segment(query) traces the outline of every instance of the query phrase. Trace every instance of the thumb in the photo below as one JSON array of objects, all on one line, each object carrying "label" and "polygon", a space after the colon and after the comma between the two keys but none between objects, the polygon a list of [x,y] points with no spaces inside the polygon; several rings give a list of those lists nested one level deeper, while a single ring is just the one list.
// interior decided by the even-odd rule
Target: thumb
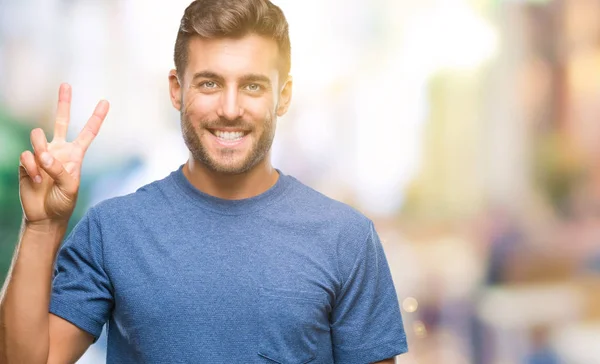
[{"label": "thumb", "polygon": [[44,150],[39,157],[40,164],[42,168],[55,182],[55,184],[63,189],[65,192],[73,194],[77,192],[77,182],[65,169],[62,163],[55,158],[48,152]]}]

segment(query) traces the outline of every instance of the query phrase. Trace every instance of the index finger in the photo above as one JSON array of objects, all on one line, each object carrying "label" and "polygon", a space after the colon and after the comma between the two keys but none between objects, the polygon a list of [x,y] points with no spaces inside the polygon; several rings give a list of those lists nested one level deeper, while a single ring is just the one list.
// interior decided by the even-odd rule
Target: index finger
[{"label": "index finger", "polygon": [[74,143],[80,146],[85,152],[91,143],[98,133],[101,126],[108,112],[109,108],[109,103],[105,100],[101,100],[97,105],[92,116],[91,116],[86,124],[82,130],[74,141]]},{"label": "index finger", "polygon": [[72,92],[70,84],[64,83],[59,86],[58,104],[56,116],[55,120],[53,140],[65,140],[67,136],[67,132],[70,119],[70,113]]}]

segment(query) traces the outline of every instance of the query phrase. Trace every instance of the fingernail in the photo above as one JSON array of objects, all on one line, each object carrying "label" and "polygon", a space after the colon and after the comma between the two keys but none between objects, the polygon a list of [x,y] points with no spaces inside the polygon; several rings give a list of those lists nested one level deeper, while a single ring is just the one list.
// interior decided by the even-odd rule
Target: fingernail
[{"label": "fingernail", "polygon": [[52,156],[48,153],[47,152],[43,152],[40,157],[40,159],[42,162],[44,166],[48,167],[52,164],[53,160]]},{"label": "fingernail", "polygon": [[34,182],[39,184],[40,182],[41,184],[42,180],[41,176],[37,175],[39,176],[35,176],[34,178]]}]

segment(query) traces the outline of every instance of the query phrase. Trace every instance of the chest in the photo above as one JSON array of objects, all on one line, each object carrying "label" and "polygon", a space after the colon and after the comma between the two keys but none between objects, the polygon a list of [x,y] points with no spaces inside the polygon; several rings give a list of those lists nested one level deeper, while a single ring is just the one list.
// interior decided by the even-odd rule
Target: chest
[{"label": "chest", "polygon": [[109,268],[116,294],[125,297],[129,291],[144,290],[153,287],[176,297],[180,294],[188,295],[190,290],[200,297],[255,294],[262,288],[310,292],[324,295],[331,301],[339,284],[337,273],[336,254],[329,239],[318,231],[247,217],[225,219],[206,219],[196,222],[191,218],[174,223],[170,220],[159,222],[130,231],[125,229],[118,238],[121,246],[107,252]]},{"label": "chest", "polygon": [[[133,347],[138,347],[141,352],[150,353],[156,345],[151,343],[163,342],[178,346],[178,350],[201,350],[203,359],[211,356],[222,347],[235,348],[254,356],[258,353],[282,358],[316,354],[329,340],[329,318],[335,293],[335,285],[330,258],[323,254],[314,254],[318,243],[309,237],[284,231],[276,227],[254,231],[233,226],[220,226],[197,233],[180,231],[173,234],[156,233],[151,230],[131,241],[131,249],[124,249],[120,267],[112,261],[110,269],[114,290],[115,305],[112,318],[114,331]],[[218,355],[228,355],[229,350],[224,350]],[[206,343],[199,348],[198,343]]]}]

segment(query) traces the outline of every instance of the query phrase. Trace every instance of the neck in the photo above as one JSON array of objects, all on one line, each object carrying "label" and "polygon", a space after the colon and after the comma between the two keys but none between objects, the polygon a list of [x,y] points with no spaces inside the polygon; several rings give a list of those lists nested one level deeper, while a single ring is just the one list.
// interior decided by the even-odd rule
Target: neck
[{"label": "neck", "polygon": [[265,159],[248,171],[240,174],[229,174],[221,173],[210,170],[203,164],[197,161],[191,156],[183,168],[183,173],[190,183],[199,190],[214,197],[231,200],[237,200],[249,198],[259,195],[271,188],[277,181],[279,177],[279,173],[272,167],[268,154]]}]

